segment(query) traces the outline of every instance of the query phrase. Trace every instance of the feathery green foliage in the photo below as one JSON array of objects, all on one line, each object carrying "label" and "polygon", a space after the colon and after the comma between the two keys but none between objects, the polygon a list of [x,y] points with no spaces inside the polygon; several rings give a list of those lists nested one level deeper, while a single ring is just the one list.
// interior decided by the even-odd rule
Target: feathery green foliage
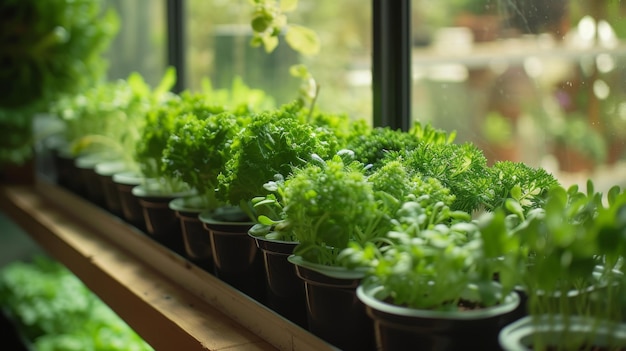
[{"label": "feathery green foliage", "polygon": [[498,161],[492,166],[490,170],[492,174],[492,187],[493,195],[486,205],[489,210],[493,210],[497,208],[504,207],[507,199],[512,198],[522,206],[525,211],[542,206],[544,198],[548,190],[553,187],[560,185],[555,177],[542,168],[533,168],[521,162],[503,161]]},{"label": "feathery green foliage", "polygon": [[442,183],[444,187],[448,188],[455,197],[455,202],[450,206],[455,210],[461,210],[470,213],[481,208],[489,200],[488,191],[491,184],[490,173],[486,158],[480,149],[471,143],[459,144],[453,143],[433,144],[421,142],[419,146],[403,154],[393,154],[389,157],[401,157],[407,166],[426,177],[433,177]]}]

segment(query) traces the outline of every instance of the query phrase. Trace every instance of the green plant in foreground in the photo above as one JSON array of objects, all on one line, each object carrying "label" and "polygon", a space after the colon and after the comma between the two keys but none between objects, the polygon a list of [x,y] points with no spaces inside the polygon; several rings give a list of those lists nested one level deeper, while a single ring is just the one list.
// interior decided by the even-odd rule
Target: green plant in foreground
[{"label": "green plant in foreground", "polygon": [[[528,309],[536,324],[547,318],[564,322],[566,327],[559,342],[558,349],[578,350],[593,346],[579,331],[567,329],[568,323],[576,317],[583,317],[596,326],[612,321],[621,321],[624,309],[623,289],[624,285],[623,258],[625,245],[626,221],[626,193],[617,187],[611,188],[605,198],[602,193],[596,192],[592,182],[588,180],[586,192],[581,192],[576,184],[570,187],[556,186],[548,189],[543,206],[525,211],[517,201],[511,198],[506,203],[507,209],[500,209],[487,215],[480,228],[494,239],[511,239],[515,242],[504,256],[511,261],[505,267],[517,269],[501,270],[499,278],[518,283],[528,297]],[[532,341],[534,349],[546,349],[553,340],[544,339],[539,333]]]},{"label": "green plant in foreground", "polygon": [[11,263],[0,270],[0,305],[14,319],[19,322],[19,327],[36,350],[45,351],[49,350],[80,351],[86,350],[103,351],[135,351],[152,350],[152,348],[106,305],[93,294],[79,279],[58,263],[44,257],[36,257],[29,263],[18,261]]},{"label": "green plant in foreground", "polygon": [[379,247],[370,243],[363,245],[353,243],[341,253],[341,258],[357,265],[368,267],[364,284],[379,284],[382,288],[376,298],[401,306],[442,311],[458,311],[463,303],[475,303],[481,306],[490,306],[500,303],[508,290],[494,283],[493,275],[498,266],[495,262],[496,257],[485,251],[484,243],[477,224],[471,221],[470,213],[459,211],[454,211],[440,202],[428,202],[421,204],[418,198],[404,203],[396,216],[394,229],[388,232],[385,237],[387,245]]}]

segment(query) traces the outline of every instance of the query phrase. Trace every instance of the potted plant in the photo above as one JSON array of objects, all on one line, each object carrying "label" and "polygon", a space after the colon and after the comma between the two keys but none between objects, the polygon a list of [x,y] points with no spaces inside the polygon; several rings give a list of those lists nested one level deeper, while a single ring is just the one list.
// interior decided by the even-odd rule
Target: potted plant
[{"label": "potted plant", "polygon": [[622,235],[626,226],[622,213],[626,205],[626,195],[617,187],[611,188],[605,201],[602,194],[594,191],[593,184],[590,180],[587,185],[587,193],[580,192],[577,186],[551,188],[544,207],[531,211],[521,221],[517,217],[513,225],[509,224],[507,233],[519,237],[526,269],[520,271],[520,278],[527,296],[527,308],[529,315],[503,329],[500,338],[501,345],[506,350],[563,348],[568,349],[593,348],[618,348],[626,345],[622,320],[623,308],[622,294],[624,275],[620,270],[624,247]]},{"label": "potted plant", "polygon": [[346,247],[351,239],[356,238],[371,240],[380,233],[376,224],[385,216],[377,206],[372,185],[367,179],[364,165],[353,159],[353,154],[346,150],[325,160],[315,154],[308,164],[298,169],[286,180],[283,193],[285,220],[298,243],[288,261],[295,265],[296,273],[305,284],[308,327],[309,331],[341,349],[371,349],[373,345],[373,329],[362,305],[355,297],[355,290],[363,275],[362,271],[342,267],[337,260],[339,252]]},{"label": "potted plant", "polygon": [[247,123],[248,117],[251,113],[273,105],[273,99],[266,95],[264,91],[249,88],[239,77],[234,77],[231,89],[213,89],[209,80],[204,80],[202,93],[183,92],[183,96],[192,107],[186,109],[188,114],[180,116],[175,128],[170,135],[163,153],[163,170],[171,176],[188,184],[197,192],[195,196],[175,198],[168,204],[180,220],[186,252],[189,258],[213,272],[213,263],[209,236],[198,217],[201,212],[214,210],[224,204],[217,200],[215,193],[217,186],[217,176],[223,170],[225,162],[230,156],[230,146],[235,135]]},{"label": "potted plant", "polygon": [[179,218],[169,207],[169,202],[177,198],[194,195],[196,190],[186,183],[165,170],[163,154],[171,135],[184,121],[183,116],[190,114],[205,116],[215,113],[223,112],[223,108],[219,106],[208,107],[202,103],[202,99],[188,93],[175,96],[164,103],[153,108],[146,114],[146,118],[141,135],[134,148],[135,155],[143,182],[132,188],[132,194],[138,199],[143,211],[147,232],[158,241],[184,256],[184,248]]},{"label": "potted plant", "polygon": [[213,271],[213,262],[210,239],[199,218],[200,213],[204,211],[212,211],[223,205],[216,199],[217,180],[218,174],[223,170],[225,162],[230,156],[230,145],[235,135],[245,124],[244,117],[237,116],[229,112],[224,112],[216,114],[210,114],[202,118],[192,114],[181,116],[180,121],[170,136],[163,154],[163,164],[165,172],[189,185],[197,193],[193,196],[176,198],[169,202],[169,206],[180,220],[186,255],[209,271]]},{"label": "potted plant", "polygon": [[[136,171],[137,167],[132,151],[140,135],[146,114],[151,106],[160,104],[165,98],[175,79],[175,72],[171,67],[166,72],[158,86],[153,90],[138,73],[132,73],[125,79],[100,84],[82,94],[74,96],[70,105],[59,105],[60,115],[66,127],[65,137],[72,153],[85,156],[78,157],[77,161],[85,159],[93,161],[90,165],[89,161],[82,169],[87,176],[85,180],[90,195],[101,194],[101,198],[112,200],[117,191],[112,181],[113,174],[123,171]],[[93,155],[105,154],[104,162],[99,156],[93,158]],[[117,205],[110,201],[103,204],[115,207]],[[97,165],[108,161],[107,164]]]},{"label": "potted plant", "polygon": [[[546,190],[556,182],[548,172],[508,161],[498,163],[491,169],[482,154],[473,144],[453,144],[454,135],[415,125],[413,132],[421,137],[409,147],[394,147],[373,163],[381,168],[369,176],[369,181],[385,194],[387,212],[395,225],[376,241],[362,242],[353,239],[339,256],[346,262],[369,268],[357,292],[367,306],[367,312],[375,322],[378,349],[401,349],[407,344],[419,343],[425,347],[459,348],[464,343],[485,349],[497,347],[498,330],[513,317],[520,300],[511,291],[516,282],[507,275],[496,282],[496,278],[500,273],[513,268],[517,262],[505,254],[518,247],[514,238],[502,237],[495,231],[482,232],[475,219],[483,212],[489,212],[504,207],[504,199],[512,196],[524,203],[525,208],[539,207]],[[458,302],[472,300],[471,311],[459,311]],[[456,274],[441,274],[442,271],[454,271]],[[477,337],[467,340],[474,333]],[[479,335],[482,329],[489,331]]]},{"label": "potted plant", "polygon": [[268,191],[268,195],[252,198],[252,205],[258,216],[255,224],[249,229],[248,233],[254,240],[256,246],[262,253],[265,271],[265,279],[267,287],[267,304],[271,309],[300,326],[306,329],[307,325],[304,284],[298,277],[294,267],[288,260],[298,243],[285,218],[283,203],[285,180],[282,175],[276,174],[274,180],[267,182],[264,186]]},{"label": "potted plant", "polygon": [[[268,194],[264,196],[257,196],[251,201],[256,218],[256,223],[248,232],[253,238],[262,253],[265,266],[268,306],[295,323],[306,328],[307,322],[304,285],[302,281],[297,275],[294,265],[289,262],[288,258],[293,252],[298,242],[289,225],[285,220],[283,192],[284,194],[285,178],[290,179],[290,175],[275,174],[273,180],[269,181],[263,186]],[[333,144],[344,144],[356,131],[364,126],[359,123],[351,122],[346,115],[319,112],[309,113],[304,111],[307,122],[312,125],[306,128],[320,128],[327,129],[332,132]],[[305,161],[301,156],[299,161]]]},{"label": "potted plant", "polygon": [[[231,156],[227,161],[223,172],[218,175],[218,198],[230,207],[220,209],[220,213],[203,212],[200,217],[211,234],[215,260],[226,257],[237,266],[230,268],[216,260],[216,274],[244,291],[259,290],[259,285],[264,287],[263,260],[253,238],[248,233],[258,217],[251,201],[256,197],[263,196],[269,193],[264,187],[265,182],[274,179],[275,174],[288,175],[292,168],[304,163],[309,155],[316,152],[325,155],[335,151],[338,144],[335,136],[329,128],[315,126],[307,122],[308,112],[298,103],[291,103],[278,109],[251,114],[249,123],[236,135],[231,146]],[[250,285],[256,282],[249,277],[261,279],[256,288]],[[230,218],[225,218],[222,214],[227,211]],[[221,245],[227,250],[222,252]]]},{"label": "potted plant", "polygon": [[341,253],[341,257],[349,263],[368,268],[366,274],[357,289],[357,296],[367,307],[367,312],[374,322],[376,333],[376,348],[386,350],[402,349],[408,344],[431,350],[451,350],[468,347],[479,349],[492,349],[497,346],[497,332],[508,320],[519,302],[518,296],[511,292],[511,285],[495,283],[494,275],[505,263],[498,260],[505,242],[483,238],[470,213],[451,209],[456,200],[454,193],[435,178],[416,174],[411,181],[417,189],[406,197],[394,218],[394,227],[383,236],[386,245],[378,246],[373,243],[360,244],[354,241]]}]

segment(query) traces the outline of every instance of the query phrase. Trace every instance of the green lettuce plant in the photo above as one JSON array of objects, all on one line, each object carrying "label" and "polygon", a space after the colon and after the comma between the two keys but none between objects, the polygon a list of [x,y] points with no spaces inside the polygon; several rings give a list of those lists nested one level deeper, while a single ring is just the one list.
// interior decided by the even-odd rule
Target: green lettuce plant
[{"label": "green lettuce plant", "polygon": [[163,155],[174,132],[178,130],[194,118],[205,119],[212,115],[224,112],[224,107],[211,104],[203,94],[197,93],[184,92],[151,109],[146,115],[141,135],[133,150],[141,173],[144,177],[158,180],[165,191],[179,191],[190,187],[172,172],[168,172],[165,167]]},{"label": "green lettuce plant", "polygon": [[132,152],[141,135],[147,112],[170,97],[169,91],[173,85],[176,78],[174,68],[169,68],[165,73],[159,85],[153,89],[148,85],[139,73],[132,73],[125,79],[101,83],[81,93],[65,97],[54,104],[52,112],[60,119],[63,125],[63,137],[70,151],[75,155],[86,152],[98,152],[105,151],[114,155],[118,159],[123,160],[129,169],[136,169],[136,163]]},{"label": "green lettuce plant", "polygon": [[179,122],[168,138],[162,157],[164,172],[172,177],[190,185],[196,191],[204,206],[213,209],[219,205],[216,194],[218,176],[223,170],[226,162],[231,156],[231,145],[235,136],[246,124],[245,117],[237,116],[229,112],[223,112],[215,114],[209,114],[202,118],[191,113],[179,117]]},{"label": "green lettuce plant", "polygon": [[306,163],[311,154],[317,154],[323,158],[335,153],[340,146],[336,136],[331,129],[312,125],[302,115],[301,105],[293,103],[284,106],[279,109],[252,114],[250,121],[235,137],[231,146],[231,156],[226,162],[224,171],[218,177],[218,198],[228,204],[240,207],[253,221],[257,218],[251,203],[253,198],[266,195],[268,191],[264,188],[264,184],[273,179],[277,173],[285,177],[291,173],[293,169]]}]

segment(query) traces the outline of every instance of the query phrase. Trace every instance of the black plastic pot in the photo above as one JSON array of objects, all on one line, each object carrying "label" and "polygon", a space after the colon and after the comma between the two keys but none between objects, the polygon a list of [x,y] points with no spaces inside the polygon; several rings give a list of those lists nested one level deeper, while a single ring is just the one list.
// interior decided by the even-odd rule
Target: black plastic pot
[{"label": "black plastic pot", "polygon": [[288,257],[293,254],[293,250],[297,246],[297,242],[290,242],[266,239],[262,237],[253,237],[258,248],[262,250],[265,269],[267,288],[267,305],[273,310],[294,323],[306,329],[307,327],[306,298],[303,280],[298,277],[295,266],[288,261]]},{"label": "black plastic pot", "polygon": [[236,208],[225,207],[210,211],[202,212],[199,217],[209,234],[211,244],[215,276],[247,295],[261,303],[266,303],[266,289],[263,257],[253,238],[247,234],[253,223]]},{"label": "black plastic pot", "polygon": [[105,207],[104,193],[101,178],[95,171],[95,168],[98,163],[105,162],[111,160],[110,156],[103,154],[88,154],[75,159],[75,165],[78,170],[79,175],[82,179],[82,183],[85,191],[84,194],[85,198],[98,206]]},{"label": "black plastic pot", "polygon": [[327,267],[303,262],[300,257],[291,255],[288,260],[295,265],[297,275],[305,282],[308,330],[313,334],[345,351],[352,350],[375,350],[374,330],[372,320],[367,316],[364,304],[356,297],[356,290],[364,274],[339,267]]},{"label": "black plastic pot", "polygon": [[153,239],[184,257],[184,246],[180,222],[174,211],[170,210],[169,203],[174,199],[190,195],[189,193],[177,192],[178,193],[164,192],[158,188],[153,189],[145,185],[137,185],[132,190],[132,194],[137,197],[142,208],[146,231]]},{"label": "black plastic pot", "polygon": [[505,351],[531,351],[540,347],[536,344],[540,339],[542,349],[555,350],[621,350],[626,348],[626,324],[607,321],[587,316],[568,316],[567,322],[561,315],[544,315],[542,316],[526,316],[504,327],[499,334],[499,341],[501,348]]},{"label": "black plastic pot", "polygon": [[122,217],[129,223],[142,231],[146,231],[143,210],[138,198],[132,194],[132,189],[136,186],[140,185],[144,180],[144,178],[138,174],[133,172],[124,172],[120,173],[113,174],[112,180],[117,188],[122,212]]},{"label": "black plastic pot", "polygon": [[126,168],[125,163],[120,161],[111,161],[97,164],[95,167],[95,172],[99,177],[100,180],[104,198],[104,207],[113,214],[119,217],[123,217],[121,202],[118,189],[113,180],[113,176],[114,174],[123,172]]},{"label": "black plastic pot", "polygon": [[199,218],[199,214],[206,210],[199,202],[200,198],[193,196],[174,199],[169,203],[169,207],[176,215],[179,219],[182,233],[185,253],[187,258],[195,264],[213,274],[214,268],[210,237]]},{"label": "black plastic pot", "polygon": [[357,296],[367,307],[367,313],[374,322],[377,350],[406,350],[408,345],[414,345],[421,350],[430,351],[479,350],[499,350],[498,335],[503,327],[513,321],[513,314],[519,303],[519,296],[514,292],[509,295],[504,303],[496,306],[474,310],[464,311],[439,311],[414,309],[391,304],[381,301],[374,297],[380,286],[362,286],[357,287]]},{"label": "black plastic pot", "polygon": [[53,161],[55,169],[56,184],[82,196],[85,194],[83,182],[75,165],[75,156],[65,148],[56,148],[53,152]]}]

